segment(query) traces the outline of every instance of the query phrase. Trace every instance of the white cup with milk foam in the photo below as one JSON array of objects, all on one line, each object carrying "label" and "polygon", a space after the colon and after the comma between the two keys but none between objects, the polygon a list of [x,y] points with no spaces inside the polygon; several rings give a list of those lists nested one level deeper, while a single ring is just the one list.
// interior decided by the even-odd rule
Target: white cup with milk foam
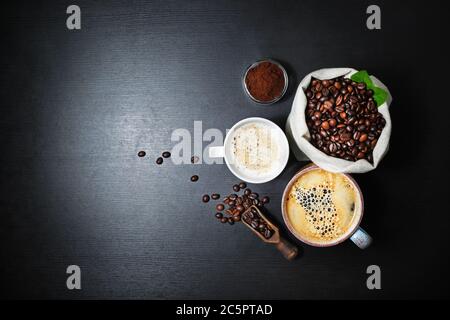
[{"label": "white cup with milk foam", "polygon": [[289,157],[289,145],[286,137],[284,133],[276,124],[269,120],[257,117],[253,117],[244,119],[235,124],[227,133],[223,146],[213,147],[209,147],[209,157],[214,158],[223,157],[229,169],[235,176],[244,181],[255,184],[268,182],[274,179],[282,172],[286,165]]}]

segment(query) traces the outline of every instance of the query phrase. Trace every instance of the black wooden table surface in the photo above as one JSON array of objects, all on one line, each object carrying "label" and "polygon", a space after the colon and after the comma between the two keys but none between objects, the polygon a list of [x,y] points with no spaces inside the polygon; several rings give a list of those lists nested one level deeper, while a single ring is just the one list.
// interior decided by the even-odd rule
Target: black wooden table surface
[{"label": "black wooden table surface", "polygon": [[[1,42],[0,192],[0,270],[2,298],[153,298],[220,299],[413,298],[448,297],[449,269],[448,231],[449,226],[448,191],[448,114],[448,52],[444,47],[446,13],[441,2],[431,1],[420,4],[376,0],[382,11],[382,30],[369,31],[366,27],[366,9],[370,1],[72,1],[81,7],[81,30],[70,31],[66,27],[68,1],[2,1]],[[284,127],[299,80],[315,69],[343,66],[366,69],[388,85],[395,100],[391,106],[393,129],[389,153],[375,171],[354,176],[365,194],[366,211],[362,226],[375,238],[374,245],[364,252],[348,241],[336,247],[322,249],[301,245],[301,258],[289,263],[272,247],[264,244],[241,225],[221,225],[213,216],[212,204],[203,205],[199,198],[206,192],[230,193],[230,186],[237,181],[224,165],[175,165],[168,160],[160,167],[153,162],[161,152],[172,147],[171,134],[177,127],[193,131],[194,121],[202,121],[203,131],[213,127],[224,131],[243,117],[263,116]],[[245,67],[261,57],[272,57],[286,65],[291,83],[286,97],[274,106],[257,106],[244,95],[240,80]],[[305,164],[291,160],[282,175],[270,183],[250,187],[272,198],[268,210],[285,231],[280,208],[280,196],[289,178]],[[381,266],[382,290],[366,289],[366,267],[373,264]],[[82,290],[66,289],[67,265],[79,265],[82,273]],[[201,177],[194,185],[188,178],[195,173]],[[145,158],[136,157],[139,150],[148,151]]]}]

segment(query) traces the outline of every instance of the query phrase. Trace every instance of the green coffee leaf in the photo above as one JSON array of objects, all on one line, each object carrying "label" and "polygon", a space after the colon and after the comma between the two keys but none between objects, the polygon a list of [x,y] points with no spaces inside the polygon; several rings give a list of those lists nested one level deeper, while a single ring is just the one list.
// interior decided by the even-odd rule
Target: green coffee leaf
[{"label": "green coffee leaf", "polygon": [[351,79],[356,82],[364,82],[368,88],[374,87],[373,86],[373,84],[367,71],[366,70],[362,70],[357,72],[351,76]]},{"label": "green coffee leaf", "polygon": [[376,102],[378,107],[382,105],[387,99],[388,95],[387,91],[374,85],[370,77],[370,76],[366,70],[362,70],[357,72],[351,76],[351,79],[356,82],[363,82],[366,84],[367,88],[372,90],[374,91],[374,95],[373,97]]},{"label": "green coffee leaf", "polygon": [[377,104],[377,106],[380,106],[387,100],[388,94],[386,91],[378,87],[374,87],[372,90],[374,91],[374,93],[373,97]]}]

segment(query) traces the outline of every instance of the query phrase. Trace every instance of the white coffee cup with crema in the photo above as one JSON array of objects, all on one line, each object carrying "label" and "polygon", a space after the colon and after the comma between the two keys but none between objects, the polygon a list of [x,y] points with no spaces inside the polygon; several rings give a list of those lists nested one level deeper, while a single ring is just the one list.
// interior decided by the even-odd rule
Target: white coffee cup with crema
[{"label": "white coffee cup with crema", "polygon": [[289,156],[289,145],[286,137],[284,133],[276,124],[269,120],[257,117],[253,117],[244,119],[235,124],[227,133],[223,146],[209,148],[209,157],[214,158],[223,157],[229,169],[235,176],[244,181],[251,183],[264,183],[272,180],[278,176],[286,166]]}]

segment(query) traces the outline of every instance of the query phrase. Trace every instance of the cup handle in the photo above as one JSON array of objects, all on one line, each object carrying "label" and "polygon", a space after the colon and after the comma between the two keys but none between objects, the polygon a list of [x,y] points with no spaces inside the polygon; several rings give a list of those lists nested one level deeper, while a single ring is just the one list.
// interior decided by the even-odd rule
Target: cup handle
[{"label": "cup handle", "polygon": [[373,240],[371,236],[364,230],[360,227],[357,230],[350,238],[360,249],[365,249],[370,246]]},{"label": "cup handle", "polygon": [[225,150],[224,146],[215,146],[213,147],[209,147],[208,153],[210,158],[223,158],[225,154]]}]

